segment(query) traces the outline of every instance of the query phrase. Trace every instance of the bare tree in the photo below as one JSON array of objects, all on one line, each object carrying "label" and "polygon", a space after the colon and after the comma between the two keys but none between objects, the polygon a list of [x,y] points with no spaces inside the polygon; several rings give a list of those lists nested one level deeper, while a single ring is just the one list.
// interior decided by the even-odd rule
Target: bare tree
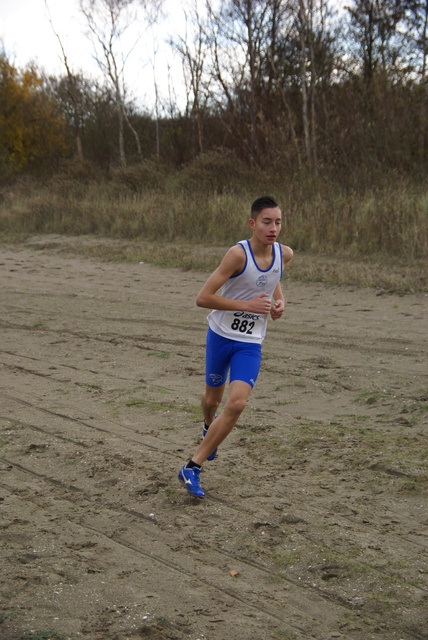
[{"label": "bare tree", "polygon": [[264,61],[268,59],[267,52],[271,3],[264,0],[222,0],[218,10],[207,0],[211,54],[213,87],[217,86],[221,92],[217,104],[227,112],[234,114],[234,121],[230,128],[235,136],[239,136],[246,156],[252,165],[259,166],[261,160],[263,135],[262,130],[266,121],[263,97],[267,88]]},{"label": "bare tree", "polygon": [[399,57],[400,40],[398,36],[397,27],[402,17],[403,4],[402,0],[352,0],[353,4],[345,7],[350,17],[349,36],[353,40],[356,61],[361,64],[364,78],[369,85],[378,70],[386,74]]},{"label": "bare tree", "polygon": [[84,162],[84,157],[80,131],[80,113],[79,104],[75,80],[61,39],[57,31],[55,30],[52,19],[47,0],[45,0],[45,6],[48,14],[48,18],[54,34],[58,40],[61,50],[63,63],[66,69],[74,115],[74,127],[76,143],[77,155],[79,161]]},{"label": "bare tree", "polygon": [[[142,159],[142,151],[138,134],[128,118],[126,110],[125,64],[143,35],[143,26],[146,28],[154,23],[157,17],[163,0],[80,0],[80,9],[86,19],[88,30],[88,34],[94,45],[94,56],[98,65],[113,88],[115,98],[119,135],[119,161],[122,167],[126,166],[126,159],[124,139],[124,128],[126,124],[134,136],[139,158]],[[125,34],[134,23],[142,26],[125,52],[122,48]],[[140,13],[144,10],[144,20]]]},{"label": "bare tree", "polygon": [[328,0],[294,0],[289,6],[294,14],[293,25],[290,32],[290,41],[295,43],[298,51],[299,79],[302,110],[302,124],[305,152],[311,172],[316,175],[319,169],[318,148],[321,114],[324,118],[324,125],[328,127],[328,111],[326,103],[326,92],[332,81],[332,74],[337,58],[333,43],[334,39],[330,26],[334,12],[331,8]]},{"label": "bare tree", "polygon": [[419,104],[418,127],[418,153],[421,166],[425,159],[425,151],[427,132],[428,109],[427,105],[428,87],[427,72],[428,50],[428,0],[410,0],[406,3],[405,12],[406,39],[409,45],[409,56],[411,63],[411,69],[416,71],[419,77]]},{"label": "bare tree", "polygon": [[[183,74],[187,94],[186,114],[195,119],[199,152],[203,154],[204,150],[202,118],[203,104],[203,86],[204,66],[206,61],[208,50],[206,34],[206,27],[203,22],[200,14],[197,0],[194,0],[189,12],[185,11],[185,33],[183,37],[178,35],[175,40],[171,41],[172,46],[179,54],[182,60]],[[208,86],[205,86],[205,102],[207,97]],[[193,29],[193,36],[189,36],[189,29]]]},{"label": "bare tree", "polygon": [[317,66],[314,41],[315,35],[315,15],[317,10],[322,12],[323,4],[323,0],[298,0],[298,27],[301,59],[300,60],[300,66],[302,101],[302,114],[306,154],[308,159],[311,171],[316,175],[318,170],[317,143],[316,89],[317,85]]},{"label": "bare tree", "polygon": [[152,62],[153,74],[153,78],[155,98],[155,120],[156,142],[156,157],[159,158],[160,156],[160,142],[159,123],[160,119],[159,98],[158,84],[157,80],[156,69],[156,57],[158,52],[156,39],[157,38],[153,37],[153,57]]}]

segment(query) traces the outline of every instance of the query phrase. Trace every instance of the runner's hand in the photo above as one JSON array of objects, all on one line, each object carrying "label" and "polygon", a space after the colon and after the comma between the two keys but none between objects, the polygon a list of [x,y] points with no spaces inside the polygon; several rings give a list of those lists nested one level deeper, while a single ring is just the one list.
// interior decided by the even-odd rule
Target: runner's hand
[{"label": "runner's hand", "polygon": [[270,313],[271,307],[271,301],[269,295],[266,293],[262,293],[249,301],[248,311],[255,313],[266,314]]},{"label": "runner's hand", "polygon": [[283,300],[276,300],[272,306],[271,305],[270,314],[271,316],[274,321],[278,319],[282,316],[284,309],[285,305]]}]

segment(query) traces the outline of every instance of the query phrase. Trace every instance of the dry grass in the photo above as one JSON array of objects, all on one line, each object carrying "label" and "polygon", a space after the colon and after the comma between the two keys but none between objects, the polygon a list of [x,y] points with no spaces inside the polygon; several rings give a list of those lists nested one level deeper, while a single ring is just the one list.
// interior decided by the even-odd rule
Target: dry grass
[{"label": "dry grass", "polygon": [[[70,250],[110,260],[146,261],[158,265],[211,272],[229,245],[248,235],[248,212],[251,201],[262,193],[273,193],[286,212],[282,241],[293,247],[296,255],[289,272],[294,279],[344,285],[373,287],[394,291],[426,291],[428,281],[428,192],[426,187],[395,179],[357,193],[333,184],[302,180],[274,189],[271,180],[261,175],[245,176],[243,167],[239,167],[239,181],[227,180],[232,171],[231,159],[226,157],[224,167],[219,166],[219,157],[205,159],[202,165],[171,174],[153,164],[114,173],[108,179],[94,171],[76,175],[70,171],[54,176],[42,185],[28,179],[0,191],[0,241],[14,242],[42,234],[53,234],[74,237],[71,243],[60,242]],[[76,242],[75,237],[91,235],[93,242]]]}]

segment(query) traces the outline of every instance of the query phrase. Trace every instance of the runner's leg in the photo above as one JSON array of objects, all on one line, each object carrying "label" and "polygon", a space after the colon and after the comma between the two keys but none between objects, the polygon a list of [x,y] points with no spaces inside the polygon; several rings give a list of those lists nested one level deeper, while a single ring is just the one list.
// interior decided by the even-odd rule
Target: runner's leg
[{"label": "runner's leg", "polygon": [[193,462],[201,465],[207,458],[213,450],[219,446],[232,430],[244,409],[252,389],[251,385],[240,380],[236,380],[230,383],[226,403],[223,410],[217,418],[212,422],[208,431],[192,458]]},{"label": "runner's leg", "polygon": [[214,420],[216,412],[222,400],[225,388],[226,382],[220,387],[214,387],[207,385],[201,399],[201,402],[205,423],[209,427]]}]

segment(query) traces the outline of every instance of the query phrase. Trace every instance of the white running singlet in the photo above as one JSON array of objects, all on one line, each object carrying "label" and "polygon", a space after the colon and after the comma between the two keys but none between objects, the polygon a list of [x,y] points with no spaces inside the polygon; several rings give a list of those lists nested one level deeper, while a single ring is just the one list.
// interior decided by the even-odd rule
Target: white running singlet
[{"label": "white running singlet", "polygon": [[[222,297],[231,299],[250,300],[262,293],[267,293],[271,299],[277,285],[282,277],[282,249],[280,244],[275,242],[273,246],[273,257],[271,266],[265,270],[260,269],[256,263],[249,240],[237,242],[245,252],[246,259],[244,267],[241,272],[231,277],[223,286],[221,292]],[[268,314],[256,314],[244,311],[231,311],[213,310],[208,316],[209,326],[215,333],[226,338],[242,342],[262,343],[266,333]]]}]

